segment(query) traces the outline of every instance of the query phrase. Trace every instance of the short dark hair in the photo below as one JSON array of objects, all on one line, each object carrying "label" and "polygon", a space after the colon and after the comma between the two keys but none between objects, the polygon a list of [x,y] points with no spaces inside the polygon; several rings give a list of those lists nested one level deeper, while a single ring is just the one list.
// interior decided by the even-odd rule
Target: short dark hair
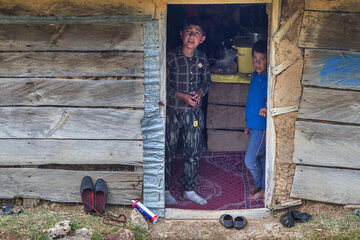
[{"label": "short dark hair", "polygon": [[183,23],[182,30],[184,30],[191,25],[195,25],[200,27],[202,31],[203,35],[206,35],[205,30],[200,19],[201,18],[195,17],[189,17],[191,18],[187,18]]},{"label": "short dark hair", "polygon": [[254,55],[254,52],[263,53],[263,54],[267,54],[267,43],[266,41],[261,39],[262,40],[259,40],[253,44],[252,51],[252,55]]}]

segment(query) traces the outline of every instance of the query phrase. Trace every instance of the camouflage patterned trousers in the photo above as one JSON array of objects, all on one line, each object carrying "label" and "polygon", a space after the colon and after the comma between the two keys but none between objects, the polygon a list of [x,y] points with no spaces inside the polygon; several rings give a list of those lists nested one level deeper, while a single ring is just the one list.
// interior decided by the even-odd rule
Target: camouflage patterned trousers
[{"label": "camouflage patterned trousers", "polygon": [[165,186],[166,190],[169,190],[171,170],[171,164],[174,160],[179,137],[182,137],[184,145],[183,147],[184,167],[184,181],[183,185],[185,191],[193,191],[195,187],[195,183],[198,172],[199,159],[201,158],[202,151],[202,134],[204,126],[204,115],[202,110],[200,109],[189,112],[181,112],[169,107],[166,109],[166,128],[165,151]]}]

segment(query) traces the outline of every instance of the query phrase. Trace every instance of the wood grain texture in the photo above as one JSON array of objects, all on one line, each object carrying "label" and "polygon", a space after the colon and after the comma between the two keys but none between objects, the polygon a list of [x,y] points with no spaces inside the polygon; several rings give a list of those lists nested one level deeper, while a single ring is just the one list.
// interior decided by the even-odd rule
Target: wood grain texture
[{"label": "wood grain texture", "polygon": [[143,31],[141,23],[110,23],[108,24],[70,24],[66,25],[44,24],[33,25],[23,24],[0,24],[0,51],[48,51],[55,50],[78,51],[103,51],[112,50],[135,51],[143,51]]},{"label": "wood grain texture", "polygon": [[209,129],[207,130],[208,136],[208,151],[211,152],[232,152],[245,151],[247,150],[248,142],[249,138],[245,135],[243,131],[233,131],[215,130]]},{"label": "wood grain texture", "polygon": [[326,11],[347,12],[360,12],[360,5],[358,0],[335,0],[337,1],[329,0],[305,0],[305,9],[308,10]]},{"label": "wood grain texture", "polygon": [[208,103],[217,104],[224,104],[240,106],[245,106],[246,104],[249,86],[249,84],[241,83],[221,83],[213,82],[209,90]]},{"label": "wood grain texture", "polygon": [[131,205],[131,199],[141,199],[143,175],[141,172],[127,172],[105,171],[78,171],[60,170],[46,169],[24,168],[0,168],[0,176],[1,174],[0,184],[7,187],[3,188],[0,194],[0,198],[5,199],[20,197],[33,198],[38,198],[55,202],[81,202],[80,187],[83,176],[90,176],[94,182],[98,179],[104,179],[108,188],[108,204],[118,204]]},{"label": "wood grain texture", "polygon": [[359,124],[360,122],[360,115],[358,114],[360,111],[360,92],[355,92],[335,90],[321,89],[304,88],[298,114],[298,118],[299,118],[330,121]]},{"label": "wood grain texture", "polygon": [[208,104],[207,113],[206,124],[207,128],[218,129],[236,129],[240,130],[244,129],[246,125],[245,118],[245,107],[237,107],[220,105]]},{"label": "wood grain texture", "polygon": [[360,152],[359,144],[360,140],[360,126],[348,126],[309,122],[297,121],[295,129],[294,150],[293,159],[296,164],[337,167],[360,169],[360,164],[359,160]]},{"label": "wood grain texture", "polygon": [[57,164],[117,164],[137,166],[142,166],[143,158],[143,145],[142,141],[120,141],[114,140],[110,141],[100,140],[58,140],[18,139],[0,139],[0,165],[34,165]]},{"label": "wood grain texture", "polygon": [[49,52],[27,53],[0,53],[0,76],[5,77],[42,77],[65,76],[143,76],[144,66],[143,53],[128,53],[115,51],[110,53],[106,52],[102,53],[98,52],[79,53],[71,52]]},{"label": "wood grain texture", "polygon": [[342,89],[351,89],[360,90],[360,73],[359,69],[360,61],[360,53],[356,52],[323,50],[314,50],[306,49],[304,59],[304,68],[302,80],[302,85],[309,85],[333,88]]},{"label": "wood grain texture", "polygon": [[349,50],[360,51],[360,14],[344,13],[333,13],[323,12],[305,11],[301,28],[299,40],[299,46],[306,48],[321,48],[332,49]]},{"label": "wood grain texture", "polygon": [[144,87],[142,79],[136,80],[93,80],[71,79],[67,79],[49,78],[45,79],[33,78],[0,78],[0,105],[4,106],[11,105],[38,105],[77,106],[104,106],[127,107],[144,107]]},{"label": "wood grain texture", "polygon": [[296,166],[296,170],[290,196],[293,198],[297,198],[340,204],[360,204],[360,171],[358,170],[339,169],[316,167],[300,166]]},{"label": "wood grain texture", "polygon": [[1,121],[0,128],[0,138],[37,138],[68,139],[72,138],[77,139],[133,139],[142,140],[140,125],[140,120],[144,114],[143,110],[106,109],[70,108],[63,108],[43,107],[39,108],[25,107],[4,107],[0,109],[0,117]]},{"label": "wood grain texture", "polygon": [[3,15],[35,16],[88,16],[94,15],[136,15],[149,14],[153,15],[155,11],[155,5],[152,1],[146,0],[109,0],[105,1],[91,0],[82,1],[84,0],[68,0],[65,5],[64,0],[29,0],[25,1],[21,0],[1,0],[0,9],[0,13]]}]

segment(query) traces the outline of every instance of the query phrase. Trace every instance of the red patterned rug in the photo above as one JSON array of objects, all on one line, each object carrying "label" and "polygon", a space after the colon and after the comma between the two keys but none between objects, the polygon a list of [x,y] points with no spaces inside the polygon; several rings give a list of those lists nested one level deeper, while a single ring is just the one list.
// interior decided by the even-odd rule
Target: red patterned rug
[{"label": "red patterned rug", "polygon": [[204,153],[199,164],[199,172],[196,184],[197,184],[195,192],[208,201],[208,204],[202,206],[186,200],[182,197],[183,187],[183,170],[182,157],[177,157],[172,166],[172,175],[170,189],[171,193],[179,203],[176,205],[166,205],[167,208],[191,209],[202,210],[227,210],[244,209],[263,208],[264,206],[263,199],[253,200],[247,200],[247,196],[249,195],[249,190],[252,185],[252,178],[250,173],[245,166],[244,160],[245,152],[233,152],[229,153]]}]

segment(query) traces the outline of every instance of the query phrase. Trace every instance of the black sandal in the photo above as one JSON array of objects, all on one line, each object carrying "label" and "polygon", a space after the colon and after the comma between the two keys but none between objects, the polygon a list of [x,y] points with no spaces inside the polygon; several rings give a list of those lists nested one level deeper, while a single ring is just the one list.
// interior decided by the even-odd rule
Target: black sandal
[{"label": "black sandal", "polygon": [[302,213],[297,210],[293,210],[291,211],[293,216],[293,219],[294,217],[295,221],[302,222],[306,222],[310,220],[312,216],[310,214],[306,213]]},{"label": "black sandal", "polygon": [[287,212],[282,215],[281,215],[280,219],[280,223],[284,226],[288,228],[290,228],[294,226],[295,220],[293,217],[292,213],[291,211],[287,211]]}]

